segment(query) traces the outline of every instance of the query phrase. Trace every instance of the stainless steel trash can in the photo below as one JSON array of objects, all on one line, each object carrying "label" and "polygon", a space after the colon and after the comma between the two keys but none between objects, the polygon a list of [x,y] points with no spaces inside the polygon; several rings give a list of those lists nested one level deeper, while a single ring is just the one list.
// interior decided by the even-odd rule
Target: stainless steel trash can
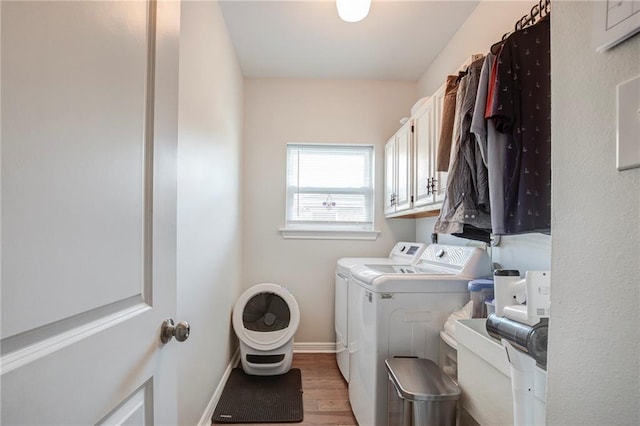
[{"label": "stainless steel trash can", "polygon": [[393,358],[385,361],[389,379],[388,386],[388,426],[456,426],[456,404],[461,392],[458,385],[450,378],[431,360],[415,358]]}]

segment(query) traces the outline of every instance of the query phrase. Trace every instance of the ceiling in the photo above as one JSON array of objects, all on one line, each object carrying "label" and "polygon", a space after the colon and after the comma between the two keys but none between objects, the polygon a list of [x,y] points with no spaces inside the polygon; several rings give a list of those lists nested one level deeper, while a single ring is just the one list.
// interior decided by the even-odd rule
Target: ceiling
[{"label": "ceiling", "polygon": [[373,0],[369,15],[359,23],[347,23],[340,20],[333,0],[220,0],[220,5],[244,76],[251,78],[265,77],[393,80],[417,81],[478,4],[478,0],[473,1],[453,0],[445,1],[423,0]]}]

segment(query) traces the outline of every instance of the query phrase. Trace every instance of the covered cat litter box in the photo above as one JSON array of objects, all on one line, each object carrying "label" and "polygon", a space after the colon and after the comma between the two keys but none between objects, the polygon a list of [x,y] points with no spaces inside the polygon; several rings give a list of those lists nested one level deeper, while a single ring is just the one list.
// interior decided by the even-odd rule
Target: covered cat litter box
[{"label": "covered cat litter box", "polygon": [[232,317],[233,328],[240,341],[241,363],[244,372],[251,375],[279,375],[288,372],[291,366],[293,354],[293,337],[299,325],[300,316],[298,304],[292,294],[285,288],[279,285],[271,283],[263,283],[251,287],[242,294],[234,306]]}]

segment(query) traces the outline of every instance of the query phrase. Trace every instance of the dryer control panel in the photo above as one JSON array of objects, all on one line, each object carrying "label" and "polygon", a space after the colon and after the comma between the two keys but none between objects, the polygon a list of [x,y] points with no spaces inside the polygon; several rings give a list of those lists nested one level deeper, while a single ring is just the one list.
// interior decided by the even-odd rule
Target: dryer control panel
[{"label": "dryer control panel", "polygon": [[398,242],[393,248],[390,253],[389,257],[400,262],[409,264],[414,263],[418,260],[423,253],[427,246],[425,243],[407,242]]}]

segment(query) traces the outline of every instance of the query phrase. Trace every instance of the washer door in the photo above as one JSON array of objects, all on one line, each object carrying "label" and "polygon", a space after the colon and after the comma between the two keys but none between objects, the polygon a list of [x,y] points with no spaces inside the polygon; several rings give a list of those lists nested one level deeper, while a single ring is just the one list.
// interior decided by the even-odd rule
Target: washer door
[{"label": "washer door", "polygon": [[238,337],[247,345],[255,349],[264,351],[276,349],[285,344],[292,339],[298,327],[300,318],[299,308],[295,299],[289,291],[280,285],[269,283],[263,283],[251,287],[242,294],[234,307],[232,320],[234,329]]}]

